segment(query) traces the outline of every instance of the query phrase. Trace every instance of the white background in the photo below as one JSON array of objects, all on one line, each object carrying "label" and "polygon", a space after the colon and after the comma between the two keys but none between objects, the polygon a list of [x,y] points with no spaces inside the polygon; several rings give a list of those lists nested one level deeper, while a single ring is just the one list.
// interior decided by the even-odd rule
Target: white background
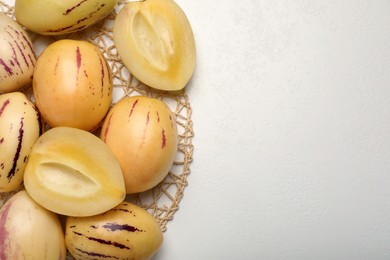
[{"label": "white background", "polygon": [[288,0],[176,0],[188,16],[195,34],[197,47],[197,66],[194,76],[187,89],[193,111],[194,137],[194,158],[184,195],[179,210],[168,224],[164,244],[154,259],[162,260],[297,259],[390,259],[390,4],[389,0],[346,0],[340,1]]},{"label": "white background", "polygon": [[325,1],[303,0],[213,0],[176,0],[186,13],[192,25],[197,42],[198,58],[196,71],[188,91],[192,107],[195,136],[193,140],[195,148],[189,183],[178,211],[167,227],[164,246],[155,258],[159,260],[248,259],[355,259],[390,259],[390,1],[336,0]]}]

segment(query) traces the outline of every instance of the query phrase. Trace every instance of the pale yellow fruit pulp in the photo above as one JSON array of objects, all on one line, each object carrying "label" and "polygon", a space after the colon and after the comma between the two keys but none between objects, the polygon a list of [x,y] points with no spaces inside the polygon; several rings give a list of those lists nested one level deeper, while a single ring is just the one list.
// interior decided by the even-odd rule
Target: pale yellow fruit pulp
[{"label": "pale yellow fruit pulp", "polygon": [[192,29],[188,19],[184,12],[176,3],[171,0],[148,0],[144,1],[130,2],[123,7],[118,14],[115,20],[113,31],[114,43],[123,63],[134,76],[145,84],[156,89],[170,91],[175,91],[183,89],[190,80],[195,69],[196,57],[196,52],[195,41]]},{"label": "pale yellow fruit pulp", "polygon": [[44,207],[52,211],[63,215],[72,216],[88,216],[98,214],[108,210],[114,207],[123,201],[125,197],[125,189],[123,177],[119,164],[112,152],[98,137],[86,131],[74,128],[64,127],[57,127],[49,130],[42,135],[34,146],[32,151],[25,171],[24,180],[25,187],[34,200]]}]

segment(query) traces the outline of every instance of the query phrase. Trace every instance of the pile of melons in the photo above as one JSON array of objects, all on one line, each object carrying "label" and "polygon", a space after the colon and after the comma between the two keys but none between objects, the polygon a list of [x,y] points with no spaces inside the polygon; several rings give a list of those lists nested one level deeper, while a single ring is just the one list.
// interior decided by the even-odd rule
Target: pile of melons
[{"label": "pile of melons", "polygon": [[[35,51],[27,30],[42,35],[63,35],[83,30],[103,19],[118,6],[118,0],[73,0],[63,1],[15,0],[15,20],[0,13],[0,192],[12,192],[24,187],[3,204],[0,210],[0,259],[66,259],[67,251],[76,259],[147,259],[153,256],[161,246],[163,237],[159,224],[147,211],[124,200],[126,195],[146,191],[153,188],[165,178],[173,164],[178,147],[178,133],[175,115],[165,103],[159,99],[142,96],[125,97],[113,105],[113,76],[109,65],[99,48],[93,44],[83,40],[65,39],[57,40],[46,47],[38,57]],[[121,60],[131,74],[146,85],[157,90],[176,91],[185,88],[193,74],[195,66],[195,41],[189,21],[181,8],[172,0],[145,0],[138,2],[128,2],[119,9],[113,27],[113,41]],[[31,84],[33,99],[26,96],[21,90]]]}]

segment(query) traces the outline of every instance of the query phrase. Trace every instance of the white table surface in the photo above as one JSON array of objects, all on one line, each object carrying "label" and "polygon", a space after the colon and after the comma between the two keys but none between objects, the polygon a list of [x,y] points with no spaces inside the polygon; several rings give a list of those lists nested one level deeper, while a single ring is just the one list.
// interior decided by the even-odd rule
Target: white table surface
[{"label": "white table surface", "polygon": [[346,0],[342,1],[230,0],[176,0],[186,13],[194,30],[197,46],[197,65],[195,74],[187,89],[193,111],[194,137],[194,160],[180,207],[164,234],[164,244],[153,260],[182,260],[321,259],[390,259],[390,14],[390,0]]},{"label": "white table surface", "polygon": [[339,1],[233,0],[177,0],[189,17],[197,40],[198,58],[196,72],[188,89],[192,107],[195,136],[193,140],[195,148],[189,183],[179,209],[165,234],[165,243],[155,259],[162,260],[245,259],[317,259],[390,259],[390,1],[348,0]]}]

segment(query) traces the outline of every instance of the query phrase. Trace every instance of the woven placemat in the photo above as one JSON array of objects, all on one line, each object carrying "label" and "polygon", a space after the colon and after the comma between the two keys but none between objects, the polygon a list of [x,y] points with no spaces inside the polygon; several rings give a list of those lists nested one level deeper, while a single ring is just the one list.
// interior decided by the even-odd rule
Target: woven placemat
[{"label": "woven placemat", "polygon": [[[187,93],[183,90],[175,93],[155,90],[146,86],[133,77],[121,62],[112,39],[112,26],[117,13],[128,0],[120,0],[115,10],[106,17],[105,19],[81,32],[71,34],[63,36],[43,36],[27,31],[33,42],[37,55],[50,43],[60,39],[67,38],[83,40],[89,41],[99,47],[110,65],[113,75],[114,91],[112,104],[114,104],[122,98],[127,96],[140,95],[157,98],[165,102],[171,109],[176,114],[179,137],[179,143],[176,159],[168,175],[161,183],[151,190],[137,194],[127,196],[126,200],[134,203],[144,208],[152,214],[159,223],[163,232],[167,231],[167,223],[173,219],[174,214],[178,209],[185,188],[188,184],[187,177],[190,172],[190,165],[192,161],[193,149],[192,139],[194,134],[192,125],[191,114],[192,111]],[[14,10],[12,5],[0,0],[0,11],[14,18]],[[0,193],[0,207],[14,192],[10,193]],[[23,90],[33,101],[31,85]]]}]

